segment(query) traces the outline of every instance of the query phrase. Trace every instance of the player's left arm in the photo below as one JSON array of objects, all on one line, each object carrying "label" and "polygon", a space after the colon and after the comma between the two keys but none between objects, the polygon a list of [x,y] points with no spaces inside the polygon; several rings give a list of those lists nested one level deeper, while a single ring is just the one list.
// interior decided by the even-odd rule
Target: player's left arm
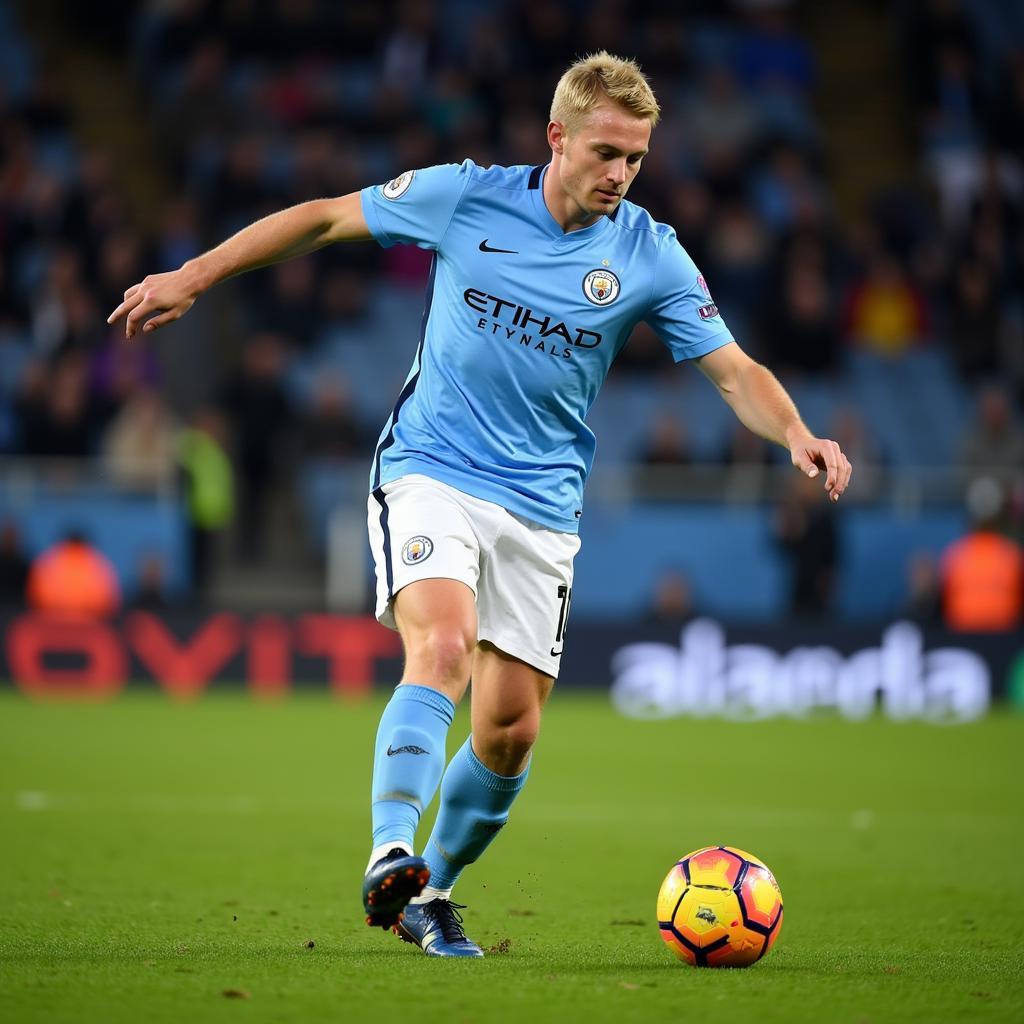
[{"label": "player's left arm", "polygon": [[837,443],[828,439],[815,437],[802,420],[791,398],[771,371],[751,358],[734,341],[693,360],[699,369],[714,383],[722,397],[728,403],[742,423],[755,433],[786,448],[790,452],[793,465],[812,478],[822,470],[826,472],[825,489],[832,501],[837,502],[848,486],[852,471],[851,465]]}]

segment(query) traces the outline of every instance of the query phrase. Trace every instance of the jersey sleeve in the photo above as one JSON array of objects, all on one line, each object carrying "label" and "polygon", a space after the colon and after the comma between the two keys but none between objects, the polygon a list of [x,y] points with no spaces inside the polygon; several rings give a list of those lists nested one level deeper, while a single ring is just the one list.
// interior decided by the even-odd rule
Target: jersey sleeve
[{"label": "jersey sleeve", "polygon": [[702,275],[673,233],[663,236],[654,276],[652,296],[647,314],[644,318],[663,340],[677,362],[702,356],[732,341],[732,335],[723,320]]},{"label": "jersey sleeve", "polygon": [[468,159],[461,164],[446,164],[405,172],[387,183],[364,188],[361,192],[361,205],[368,226],[375,239],[385,248],[398,243],[414,244],[421,248],[436,250],[440,246],[446,230],[470,180],[472,164]]}]

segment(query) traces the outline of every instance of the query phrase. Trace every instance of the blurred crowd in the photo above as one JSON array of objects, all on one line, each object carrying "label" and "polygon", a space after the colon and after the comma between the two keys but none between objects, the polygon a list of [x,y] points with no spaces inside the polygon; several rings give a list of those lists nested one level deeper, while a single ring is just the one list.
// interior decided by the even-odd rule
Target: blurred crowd
[{"label": "blurred crowd", "polygon": [[[481,164],[547,162],[544,128],[553,85],[571,58],[601,48],[634,56],[651,78],[664,115],[630,198],[672,226],[705,275],[738,340],[789,382],[807,380],[838,388],[864,364],[889,369],[925,350],[942,360],[973,410],[958,434],[956,458],[1004,485],[1011,523],[1020,528],[1024,353],[1024,16],[996,0],[907,0],[888,19],[899,44],[920,174],[919,186],[894,185],[851,221],[841,221],[834,204],[825,128],[814,111],[820,70],[795,3],[773,0],[667,5],[650,0],[575,2],[436,0],[348,4],[317,0],[151,0],[124,8],[129,18],[90,18],[89,44],[130,52],[132,84],[146,113],[147,155],[171,185],[146,233],[126,198],[126,169],[77,136],[64,81],[47,68],[6,2],[0,7],[0,454],[98,457],[122,486],[145,489],[184,471],[200,533],[220,528],[236,506],[247,510],[240,543],[247,556],[259,556],[267,494],[296,475],[296,466],[366,460],[404,372],[429,257],[418,249],[334,246],[310,258],[254,273],[224,287],[233,311],[199,373],[172,374],[167,349],[127,344],[104,321],[127,287],[149,272],[171,269],[263,214],[306,199],[348,192],[413,167],[470,157]],[[862,466],[894,460],[889,431],[870,414],[844,405],[828,426]],[[654,465],[680,465],[703,458],[690,447],[685,423],[653,408],[634,459]],[[640,387],[673,371],[667,354],[649,329],[640,324],[613,374]],[[215,513],[202,522],[196,437],[223,454]],[[756,467],[772,459],[760,441],[738,430],[713,457]]]}]

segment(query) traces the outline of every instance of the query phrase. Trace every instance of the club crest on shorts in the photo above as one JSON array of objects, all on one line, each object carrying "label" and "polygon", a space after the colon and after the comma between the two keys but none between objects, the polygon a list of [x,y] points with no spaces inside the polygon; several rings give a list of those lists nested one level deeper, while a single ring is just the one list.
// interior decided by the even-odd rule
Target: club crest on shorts
[{"label": "club crest on shorts", "polygon": [[389,200],[397,200],[406,192],[411,185],[416,172],[411,170],[403,173],[383,185],[381,190],[384,197]]},{"label": "club crest on shorts", "polygon": [[429,557],[433,550],[433,543],[428,537],[420,535],[409,539],[402,548],[401,558],[406,565],[415,565]]},{"label": "club crest on shorts", "polygon": [[582,284],[583,292],[589,301],[600,306],[606,306],[612,302],[618,297],[620,290],[620,283],[616,274],[605,268],[593,270],[586,274]]}]

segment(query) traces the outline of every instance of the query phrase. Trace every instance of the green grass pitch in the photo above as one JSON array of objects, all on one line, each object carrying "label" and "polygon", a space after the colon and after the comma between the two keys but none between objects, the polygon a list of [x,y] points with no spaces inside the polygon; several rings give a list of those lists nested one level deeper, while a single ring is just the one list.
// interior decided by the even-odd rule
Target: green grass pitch
[{"label": "green grass pitch", "polygon": [[[505,832],[458,886],[469,933],[491,952],[483,962],[437,961],[362,923],[358,887],[367,851],[369,762],[380,702],[346,703],[311,694],[269,706],[235,695],[209,696],[184,707],[156,694],[126,696],[108,705],[33,705],[9,693],[0,703],[0,1021],[147,1022],[382,1020],[427,1022],[696,1020],[873,1022],[1024,1021],[1024,719],[1004,714],[963,728],[826,719],[748,724],[690,720],[636,722],[617,717],[605,697],[555,692],[527,787]],[[767,959],[745,971],[696,970],[676,962],[658,936],[653,903],[663,876],[679,855],[713,842],[737,845],[763,858],[779,877],[787,911],[781,937]],[[463,707],[448,746],[453,751],[468,727]]]}]

